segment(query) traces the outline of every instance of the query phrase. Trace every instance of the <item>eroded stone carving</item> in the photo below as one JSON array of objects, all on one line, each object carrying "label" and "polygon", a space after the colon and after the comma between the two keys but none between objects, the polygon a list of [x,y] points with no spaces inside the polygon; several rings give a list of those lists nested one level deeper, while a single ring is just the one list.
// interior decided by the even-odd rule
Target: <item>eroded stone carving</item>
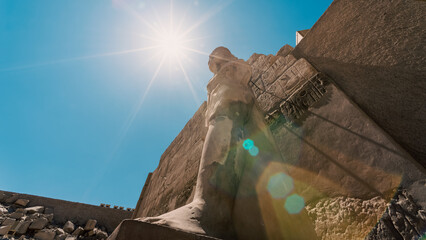
[{"label": "eroded stone carving", "polygon": [[305,113],[307,109],[315,103],[319,101],[323,95],[327,92],[325,86],[327,82],[325,78],[318,74],[311,79],[306,82],[298,89],[291,94],[285,101],[280,104],[280,109],[283,115],[287,121],[292,122],[298,119]]}]

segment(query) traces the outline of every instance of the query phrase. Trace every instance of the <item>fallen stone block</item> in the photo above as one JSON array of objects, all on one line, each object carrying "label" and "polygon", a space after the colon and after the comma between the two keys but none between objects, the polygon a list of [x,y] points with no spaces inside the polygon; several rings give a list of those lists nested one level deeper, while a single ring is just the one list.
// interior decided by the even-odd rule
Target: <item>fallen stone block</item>
[{"label": "fallen stone block", "polygon": [[75,228],[74,224],[70,221],[68,221],[64,224],[63,229],[64,231],[68,233],[72,233],[73,232]]},{"label": "fallen stone block", "polygon": [[56,228],[55,231],[57,236],[58,235],[65,234],[65,231],[64,230],[60,228]]},{"label": "fallen stone block", "polygon": [[9,196],[5,201],[5,203],[10,204],[14,203],[19,197],[17,194],[13,194],[10,196],[9,194]]},{"label": "fallen stone block", "polygon": [[19,208],[14,211],[16,212],[25,214],[28,212],[24,209],[26,208]]},{"label": "fallen stone block", "polygon": [[16,220],[11,218],[7,218],[3,221],[2,225],[4,226],[13,225],[16,221]]},{"label": "fallen stone block", "polygon": [[90,236],[88,237],[96,235],[96,231],[93,229],[94,230],[90,230],[87,234],[87,236]]},{"label": "fallen stone block", "polygon": [[72,236],[68,236],[64,239],[67,240],[77,240],[77,237]]},{"label": "fallen stone block", "polygon": [[27,213],[28,214],[39,213],[43,213],[44,209],[45,209],[44,206],[33,206],[35,207],[31,207],[25,208],[25,209]]},{"label": "fallen stone block", "polygon": [[49,222],[52,222],[54,217],[54,214],[52,213],[50,214],[44,214],[43,216],[48,219]]},{"label": "fallen stone block", "polygon": [[82,227],[78,227],[77,230],[76,228],[72,234],[74,236],[78,236],[83,234],[84,230]]},{"label": "fallen stone block", "polygon": [[10,214],[10,217],[16,219],[21,219],[24,215],[24,213],[20,212],[12,212],[14,213]]},{"label": "fallen stone block", "polygon": [[48,222],[48,219],[44,217],[36,219],[35,219],[29,227],[29,229],[34,230],[40,230],[47,226]]},{"label": "fallen stone block", "polygon": [[16,228],[16,233],[21,234],[25,234],[28,230],[29,227],[32,222],[30,221],[21,221]]},{"label": "fallen stone block", "polygon": [[104,231],[98,229],[98,231],[96,231],[96,238],[101,239],[106,239],[108,236],[108,234]]},{"label": "fallen stone block", "polygon": [[20,199],[16,200],[14,204],[20,206],[25,207],[29,202],[29,200],[25,199]]},{"label": "fallen stone block", "polygon": [[146,239],[167,240],[171,239],[176,240],[218,240],[218,238],[211,237],[203,235],[192,233],[182,231],[164,226],[153,224],[135,220],[123,220],[110,236],[107,240],[117,240],[140,239]]},{"label": "fallen stone block", "polygon": [[62,234],[56,235],[55,240],[65,240],[67,238],[67,234],[63,233],[65,234]]},{"label": "fallen stone block", "polygon": [[84,228],[85,231],[89,231],[94,229],[97,223],[97,220],[89,219],[86,223],[86,224]]},{"label": "fallen stone block", "polygon": [[44,229],[38,232],[34,235],[34,238],[40,240],[54,240],[56,234],[55,231],[48,229]]},{"label": "fallen stone block", "polygon": [[1,226],[0,229],[0,235],[6,235],[8,233],[12,226],[10,225],[6,225],[8,226]]}]

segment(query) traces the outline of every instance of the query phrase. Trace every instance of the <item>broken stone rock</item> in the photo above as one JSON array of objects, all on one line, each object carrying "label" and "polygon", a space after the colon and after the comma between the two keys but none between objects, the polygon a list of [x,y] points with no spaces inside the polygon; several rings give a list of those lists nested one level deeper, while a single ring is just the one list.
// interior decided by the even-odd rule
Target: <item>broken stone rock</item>
[{"label": "broken stone rock", "polygon": [[68,221],[64,224],[63,229],[64,231],[68,233],[69,233],[73,232],[75,227],[73,223],[70,221]]},{"label": "broken stone rock", "polygon": [[24,210],[26,210],[28,214],[39,213],[43,213],[44,209],[44,207],[42,206],[35,206],[33,207],[29,207]]},{"label": "broken stone rock", "polygon": [[25,199],[20,199],[16,200],[14,204],[20,206],[25,207],[29,202],[29,200]]},{"label": "broken stone rock", "polygon": [[21,234],[25,234],[27,231],[31,223],[31,221],[21,221],[16,228],[16,233]]},{"label": "broken stone rock", "polygon": [[40,230],[44,228],[48,223],[48,219],[44,217],[36,219],[35,219],[29,227],[29,229],[34,230]]},{"label": "broken stone rock", "polygon": [[55,231],[57,236],[58,235],[65,234],[65,231],[64,230],[60,228],[56,228]]},{"label": "broken stone rock", "polygon": [[81,235],[84,231],[85,230],[81,227],[78,227],[77,230],[76,228],[72,234],[73,236],[77,236]]},{"label": "broken stone rock", "polygon": [[77,238],[73,236],[68,236],[64,239],[67,240],[76,240]]},{"label": "broken stone rock", "polygon": [[24,213],[18,212],[12,212],[14,213],[10,214],[10,217],[16,219],[21,219],[24,215]]},{"label": "broken stone rock", "polygon": [[35,234],[34,237],[35,239],[44,240],[54,240],[56,234],[55,231],[46,229],[44,229],[40,231]]},{"label": "broken stone rock", "polygon": [[87,237],[88,235],[89,237],[95,235],[96,233],[95,229],[91,230],[87,233]]},{"label": "broken stone rock", "polygon": [[63,233],[65,234],[60,234],[58,235],[57,233],[55,240],[65,240],[67,238],[67,234]]},{"label": "broken stone rock", "polygon": [[8,218],[4,220],[2,224],[4,226],[13,225],[16,221],[17,220],[10,218]]},{"label": "broken stone rock", "polygon": [[44,214],[44,217],[48,219],[49,222],[52,222],[54,217],[53,213],[49,214]]},{"label": "broken stone rock", "polygon": [[98,220],[89,219],[86,224],[84,228],[85,231],[89,231],[94,229],[96,225],[97,221]]},{"label": "broken stone rock", "polygon": [[17,194],[14,194],[10,196],[5,200],[5,203],[10,204],[11,204],[16,201],[19,197]]},{"label": "broken stone rock", "polygon": [[14,211],[16,212],[25,214],[28,212],[23,208],[19,208]]},{"label": "broken stone rock", "polygon": [[96,232],[96,237],[99,239],[105,239],[109,236],[108,235],[105,231],[99,230]]},{"label": "broken stone rock", "polygon": [[8,233],[12,226],[10,225],[6,225],[8,226],[1,226],[0,229],[0,235],[6,235]]}]

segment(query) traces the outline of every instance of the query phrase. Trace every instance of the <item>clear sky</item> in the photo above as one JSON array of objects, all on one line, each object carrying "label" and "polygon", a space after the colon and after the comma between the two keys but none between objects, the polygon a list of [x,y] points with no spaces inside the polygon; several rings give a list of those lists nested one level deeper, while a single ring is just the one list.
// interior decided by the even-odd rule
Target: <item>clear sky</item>
[{"label": "clear sky", "polygon": [[161,155],[206,98],[206,85],[212,75],[207,66],[208,55],[215,47],[226,46],[238,57],[247,60],[253,53],[274,54],[285,44],[295,45],[295,34],[297,30],[310,29],[333,0],[272,0],[262,1],[240,0],[190,0],[186,1],[98,0],[30,1],[0,0],[0,190],[11,191],[98,205],[102,203],[134,208],[148,173],[154,171],[157,166]]}]

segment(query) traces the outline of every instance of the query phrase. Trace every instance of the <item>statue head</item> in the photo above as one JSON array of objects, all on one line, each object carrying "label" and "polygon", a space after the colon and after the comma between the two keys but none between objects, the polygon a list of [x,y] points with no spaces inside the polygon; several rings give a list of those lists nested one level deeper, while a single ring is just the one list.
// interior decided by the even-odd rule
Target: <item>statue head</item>
[{"label": "statue head", "polygon": [[221,46],[213,50],[209,57],[209,63],[208,61],[209,68],[215,75],[220,69],[223,65],[230,61],[234,61],[238,59],[231,53],[229,49],[226,48]]}]

